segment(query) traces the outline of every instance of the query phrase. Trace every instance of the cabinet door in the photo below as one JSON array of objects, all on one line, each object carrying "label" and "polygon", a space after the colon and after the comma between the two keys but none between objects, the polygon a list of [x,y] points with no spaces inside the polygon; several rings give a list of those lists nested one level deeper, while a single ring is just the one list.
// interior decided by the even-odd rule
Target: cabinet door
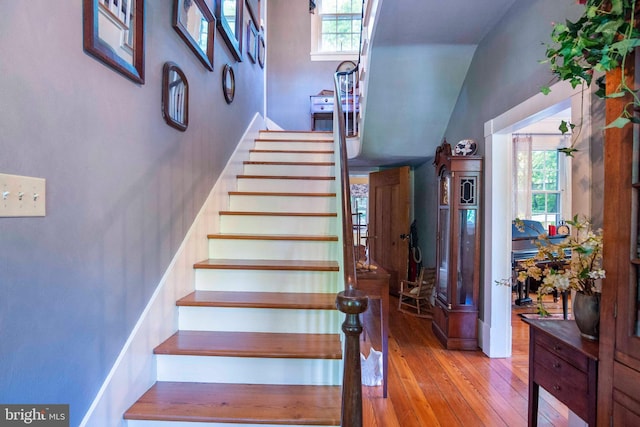
[{"label": "cabinet door", "polygon": [[[603,264],[607,277],[603,280],[600,333],[600,363],[598,387],[598,425],[637,425],[640,412],[640,283],[640,231],[638,226],[640,219],[638,204],[640,197],[640,153],[638,143],[638,125],[629,124],[623,128],[606,128],[605,133],[605,179],[606,187],[615,191],[606,191],[604,195],[604,214],[603,239],[604,243]],[[621,98],[612,98],[606,100],[606,122],[610,122],[619,116],[629,99]],[[607,93],[615,92],[621,81],[621,70],[614,70],[606,75]],[[628,84],[634,87],[634,72],[638,67],[632,55],[626,62],[628,68],[625,73],[629,78]]]},{"label": "cabinet door", "polygon": [[450,184],[451,180],[450,173],[443,169],[440,175],[439,185],[438,206],[438,218],[437,241],[438,260],[437,283],[437,297],[446,305],[451,303],[448,286],[449,274],[451,230],[450,213]]}]

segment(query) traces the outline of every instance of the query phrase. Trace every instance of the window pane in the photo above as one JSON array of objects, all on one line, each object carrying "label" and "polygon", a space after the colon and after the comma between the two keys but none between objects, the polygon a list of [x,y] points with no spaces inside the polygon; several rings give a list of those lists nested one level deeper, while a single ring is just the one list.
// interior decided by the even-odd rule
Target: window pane
[{"label": "window pane", "polygon": [[332,17],[323,17],[322,22],[322,33],[335,33],[337,30],[337,24],[336,20]]},{"label": "window pane", "polygon": [[555,193],[547,194],[546,212],[549,213],[555,213],[559,212],[559,194]]},{"label": "window pane", "polygon": [[321,49],[323,51],[336,51],[336,35],[334,34],[323,34],[321,44],[322,42]]},{"label": "window pane", "polygon": [[350,17],[339,16],[338,18],[337,16],[337,22],[336,29],[337,27],[337,32],[342,33],[349,33],[351,30],[351,21]]},{"label": "window pane", "polygon": [[321,7],[319,12],[323,14],[328,13],[336,13],[337,11],[337,4],[336,0],[322,0],[320,5]]},{"label": "window pane", "polygon": [[545,195],[540,193],[537,193],[532,195],[532,212],[535,213],[544,213],[546,204]]}]

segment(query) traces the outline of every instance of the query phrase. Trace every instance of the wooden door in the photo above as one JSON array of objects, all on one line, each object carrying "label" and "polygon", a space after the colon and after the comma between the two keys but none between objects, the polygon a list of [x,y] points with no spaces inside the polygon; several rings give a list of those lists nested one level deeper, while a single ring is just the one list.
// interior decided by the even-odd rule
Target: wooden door
[{"label": "wooden door", "polygon": [[[604,193],[603,266],[606,271],[606,277],[603,281],[601,312],[598,385],[598,425],[607,426],[640,425],[640,299],[640,228],[638,222],[640,211],[638,203],[640,199],[640,153],[637,144],[637,125],[628,124],[623,129],[611,128],[605,129],[605,186],[613,190]],[[633,100],[628,97],[606,99],[606,123],[610,122],[619,116],[626,104]],[[606,79],[607,93],[616,92],[621,80],[620,69],[607,73]],[[635,87],[634,80],[634,54],[626,60],[629,87]]]},{"label": "wooden door", "polygon": [[390,275],[389,289],[391,294],[399,295],[399,281],[407,278],[409,248],[408,235],[410,231],[409,166],[372,173],[369,176],[369,223],[368,230],[370,259],[385,269]]}]

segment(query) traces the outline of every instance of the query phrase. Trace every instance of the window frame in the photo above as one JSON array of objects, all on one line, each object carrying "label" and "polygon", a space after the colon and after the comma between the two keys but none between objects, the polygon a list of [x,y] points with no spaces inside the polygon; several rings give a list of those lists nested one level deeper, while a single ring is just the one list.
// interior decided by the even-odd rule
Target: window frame
[{"label": "window frame", "polygon": [[[559,194],[559,201],[558,199],[559,206],[558,211],[559,219],[556,224],[563,220],[570,219],[571,203],[571,175],[567,172],[571,171],[571,158],[566,156],[558,151],[557,156],[557,161],[558,165],[557,170],[558,190],[535,190],[533,187],[533,180],[532,178],[531,199],[531,215],[533,219],[536,214],[533,211],[533,200],[535,194],[545,194],[545,206],[547,201],[546,195],[551,194]],[[535,138],[540,135],[533,135],[532,152],[539,151],[555,151],[559,148],[566,146],[569,141],[565,139],[562,135],[558,135],[559,138],[557,143],[553,143],[549,141],[545,141],[546,138]],[[545,219],[551,214],[546,212],[546,205],[545,207]],[[569,134],[564,136],[570,138]]]},{"label": "window frame", "polygon": [[[317,6],[314,12],[310,14],[311,24],[311,37],[310,56],[312,61],[339,61],[350,60],[357,61],[360,48],[360,45],[355,51],[320,51],[320,43],[322,36],[322,15],[319,10],[322,10],[322,0],[317,0]],[[331,14],[335,16],[348,15],[355,15],[353,14]]]}]

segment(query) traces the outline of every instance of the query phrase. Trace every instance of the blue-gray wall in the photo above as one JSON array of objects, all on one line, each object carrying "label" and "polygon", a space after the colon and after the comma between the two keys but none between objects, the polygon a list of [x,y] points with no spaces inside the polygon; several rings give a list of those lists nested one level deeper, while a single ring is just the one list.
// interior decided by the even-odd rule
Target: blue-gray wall
[{"label": "blue-gray wall", "polygon": [[[551,83],[552,77],[547,64],[540,64],[539,60],[544,59],[545,49],[544,43],[550,42],[551,22],[562,22],[566,19],[575,20],[585,8],[570,0],[528,0],[517,1],[496,26],[483,40],[476,51],[445,134],[447,140],[451,143],[462,139],[471,138],[479,142],[479,154],[484,156],[484,123],[539,93],[540,87]],[[415,170],[415,197],[420,239],[426,260],[435,263],[435,198],[433,194],[436,188],[435,173],[432,162],[428,161]],[[425,213],[417,210],[426,203],[430,203]]]},{"label": "blue-gray wall", "polygon": [[[205,69],[171,26],[173,1],[145,1],[146,83],[140,87],[83,52],[82,1],[4,1],[0,24],[0,173],[47,178],[47,216],[39,218],[0,218],[0,403],[70,403],[72,426],[79,424],[221,171],[255,113],[261,111],[264,101],[264,70],[247,60],[236,64],[218,33],[216,37],[214,72]],[[190,84],[190,126],[184,134],[166,125],[160,112],[162,67],[165,61],[175,61],[184,71]],[[233,104],[226,105],[221,88],[221,71],[226,62],[234,65],[237,91]]]},{"label": "blue-gray wall", "polygon": [[333,76],[340,61],[310,61],[311,27],[308,0],[268,0],[267,17],[269,41],[267,45],[267,53],[269,60],[267,83],[267,117],[286,130],[311,130],[309,96],[317,94],[322,90],[334,90]]}]

